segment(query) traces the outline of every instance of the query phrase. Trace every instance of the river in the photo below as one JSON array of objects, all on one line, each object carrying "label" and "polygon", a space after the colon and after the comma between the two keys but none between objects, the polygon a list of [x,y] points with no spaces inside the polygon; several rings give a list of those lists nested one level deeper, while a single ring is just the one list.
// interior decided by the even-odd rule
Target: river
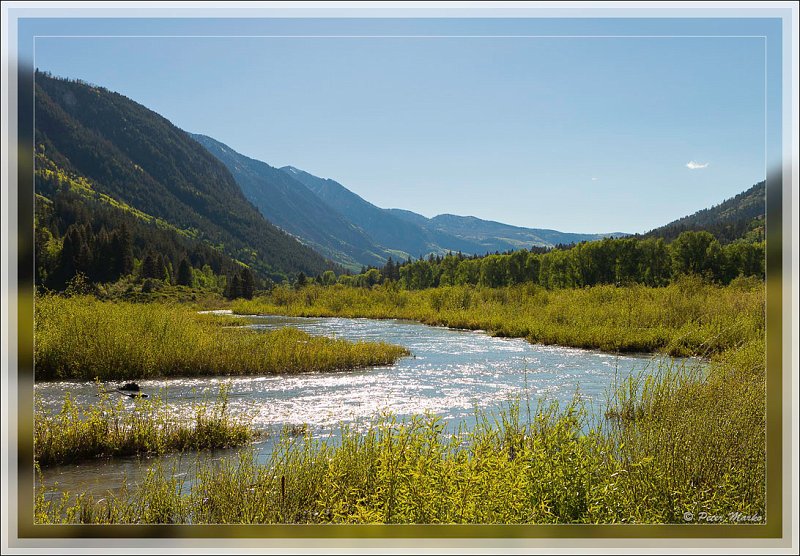
[{"label": "river", "polygon": [[[529,344],[525,339],[495,338],[482,332],[433,327],[409,321],[335,318],[246,317],[249,326],[262,331],[291,325],[312,334],[355,340],[384,341],[404,346],[413,354],[390,366],[343,372],[245,377],[180,378],[137,381],[143,392],[165,398],[177,414],[189,414],[193,402],[202,397],[214,399],[222,382],[229,385],[229,411],[246,417],[253,426],[271,433],[253,446],[261,462],[267,458],[283,425],[305,425],[315,437],[335,437],[341,423],[362,428],[388,410],[399,417],[428,412],[442,416],[453,430],[460,423],[474,423],[475,410],[497,411],[515,397],[534,408],[538,399],[568,402],[578,393],[594,418],[602,418],[602,409],[614,384],[634,373],[647,372],[660,364],[671,364],[673,359],[644,354],[618,355],[583,349]],[[124,479],[134,484],[156,459],[189,475],[194,457],[186,454],[152,458],[125,458],[109,461],[94,461],[43,469],[43,483],[62,491],[102,493],[118,487]],[[51,411],[58,411],[68,390],[79,404],[96,403],[96,385],[81,381],[36,382],[35,395]],[[235,456],[236,450],[202,453],[201,457],[225,458]]]}]

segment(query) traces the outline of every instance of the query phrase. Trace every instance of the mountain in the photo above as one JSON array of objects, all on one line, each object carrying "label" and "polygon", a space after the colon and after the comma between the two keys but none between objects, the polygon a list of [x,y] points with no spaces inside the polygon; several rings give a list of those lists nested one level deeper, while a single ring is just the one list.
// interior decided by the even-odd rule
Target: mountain
[{"label": "mountain", "polygon": [[766,198],[765,193],[765,181],[760,181],[745,191],[710,208],[703,209],[645,233],[644,237],[659,237],[669,240],[675,239],[682,231],[708,231],[715,235],[721,243],[728,243],[751,233],[763,236]]},{"label": "mountain", "polygon": [[441,247],[437,245],[425,230],[414,224],[393,216],[382,209],[368,202],[339,183],[330,179],[323,179],[291,166],[287,166],[280,169],[303,184],[327,204],[365,232],[375,242],[393,250],[402,258],[410,256],[415,257],[441,251]]},{"label": "mountain", "polygon": [[334,180],[320,178],[294,167],[288,166],[280,169],[304,184],[324,201],[362,229],[379,244],[418,257],[432,253],[443,254],[449,251],[483,255],[488,252],[514,250],[534,246],[551,246],[561,243],[598,239],[606,236],[598,234],[567,234],[550,230],[538,230],[516,227],[471,217],[440,215],[431,219],[408,210],[396,209],[382,209],[368,202]]},{"label": "mountain", "polygon": [[357,270],[364,265],[381,266],[391,254],[372,241],[363,230],[347,220],[304,185],[287,174],[263,162],[246,157],[220,142],[204,135],[192,134],[193,138],[224,164],[231,173],[247,199],[253,203],[267,220],[296,237],[330,259],[352,270]]},{"label": "mountain", "polygon": [[73,183],[83,184],[95,194],[130,211],[137,211],[195,238],[252,267],[263,275],[277,277],[302,271],[313,276],[332,266],[323,257],[269,223],[245,197],[228,169],[190,136],[156,113],[122,95],[82,82],[55,78],[37,71],[35,77],[35,129],[37,167],[60,176],[68,176]]},{"label": "mountain", "polygon": [[484,220],[473,216],[461,216],[449,214],[438,215],[430,219],[410,211],[395,209],[386,209],[391,213],[416,224],[430,231],[478,244],[483,252],[505,251],[526,248],[533,246],[550,247],[560,244],[566,244],[597,240],[606,237],[620,237],[628,234],[617,232],[606,234],[590,234],[568,233],[547,229],[536,229],[514,226],[493,221]]},{"label": "mountain", "polygon": [[320,178],[294,167],[288,166],[280,169],[304,184],[324,201],[362,229],[379,244],[417,256],[433,253],[460,252],[467,254],[484,254],[488,252],[515,250],[535,246],[551,247],[560,244],[594,240],[606,237],[627,235],[622,233],[604,234],[574,234],[545,229],[534,229],[518,227],[468,216],[444,214],[430,219],[422,215],[404,209],[382,209],[368,202],[334,180]]}]

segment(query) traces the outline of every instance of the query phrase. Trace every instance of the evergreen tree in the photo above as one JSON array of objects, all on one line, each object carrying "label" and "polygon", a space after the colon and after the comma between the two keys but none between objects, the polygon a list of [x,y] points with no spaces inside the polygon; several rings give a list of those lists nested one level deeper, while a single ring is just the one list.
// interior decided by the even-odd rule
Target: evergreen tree
[{"label": "evergreen tree", "polygon": [[145,279],[150,278],[161,278],[163,275],[162,269],[158,267],[157,259],[152,252],[148,252],[143,261],[141,272],[141,277]]},{"label": "evergreen tree", "polygon": [[179,264],[176,282],[179,285],[189,286],[193,286],[193,278],[192,269],[187,260],[184,257]]},{"label": "evergreen tree", "polygon": [[156,269],[157,275],[155,278],[157,278],[169,283],[170,279],[165,260],[163,254],[159,253],[156,257]]},{"label": "evergreen tree", "polygon": [[242,297],[241,280],[238,273],[234,274],[229,283],[230,284],[227,297],[230,299],[236,299]]},{"label": "evergreen tree", "polygon": [[82,240],[79,250],[75,266],[77,271],[83,274],[87,277],[92,273],[93,267],[93,259],[91,250],[88,243]]},{"label": "evergreen tree", "polygon": [[245,268],[241,273],[240,285],[241,289],[241,296],[247,299],[252,299],[255,289],[255,280],[254,276],[252,272],[249,268]]},{"label": "evergreen tree", "polygon": [[64,238],[59,266],[61,275],[61,283],[66,284],[76,273],[76,262],[80,248],[80,239],[73,226],[70,226]]},{"label": "evergreen tree", "polygon": [[118,268],[117,266],[118,275],[123,276],[130,274],[133,270],[134,261],[131,236],[127,226],[123,221],[117,233],[117,237]]},{"label": "evergreen tree", "polygon": [[104,224],[95,237],[93,253],[93,265],[92,276],[97,281],[104,282],[110,280],[112,273],[113,255],[110,251],[110,238]]}]

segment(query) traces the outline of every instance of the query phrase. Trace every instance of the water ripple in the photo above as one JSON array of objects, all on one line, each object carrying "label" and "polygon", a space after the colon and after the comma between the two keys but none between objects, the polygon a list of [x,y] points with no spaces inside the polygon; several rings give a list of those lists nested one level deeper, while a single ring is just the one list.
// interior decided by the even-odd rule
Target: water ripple
[{"label": "water ripple", "polygon": [[[354,340],[384,341],[408,347],[413,356],[401,358],[395,365],[355,371],[274,376],[154,379],[137,381],[145,393],[162,395],[177,416],[190,416],[193,404],[204,398],[213,399],[223,382],[230,384],[229,409],[235,415],[245,416],[254,427],[274,431],[287,424],[307,424],[315,436],[326,437],[337,432],[340,423],[348,423],[360,429],[380,414],[389,411],[400,417],[428,412],[444,416],[453,430],[461,423],[473,423],[476,409],[495,410],[516,396],[535,407],[539,398],[569,402],[578,391],[593,411],[600,411],[611,386],[632,373],[651,369],[660,359],[649,355],[617,355],[582,349],[531,344],[524,339],[498,338],[478,332],[427,326],[407,321],[329,318],[247,317],[252,328],[264,331],[291,325],[312,334]],[[52,411],[59,409],[67,390],[78,403],[92,404],[97,401],[95,384],[86,382],[63,381],[35,383],[36,398]],[[111,462],[102,466],[102,472],[112,478],[118,475]],[[65,476],[73,471],[53,471],[61,482],[71,482]],[[262,453],[269,452],[271,439],[261,445]],[[129,470],[130,463],[117,464]],[[133,401],[125,398],[125,403],[132,407]]]}]

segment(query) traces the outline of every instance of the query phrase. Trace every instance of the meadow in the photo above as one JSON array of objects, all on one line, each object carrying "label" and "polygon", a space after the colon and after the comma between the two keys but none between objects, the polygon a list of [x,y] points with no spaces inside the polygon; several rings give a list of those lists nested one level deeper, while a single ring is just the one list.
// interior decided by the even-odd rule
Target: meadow
[{"label": "meadow", "polygon": [[408,353],[404,348],[383,343],[356,342],[312,336],[293,328],[262,332],[241,328],[241,319],[215,314],[199,314],[191,307],[175,303],[135,303],[120,301],[101,301],[89,296],[67,297],[47,295],[37,297],[35,303],[35,375],[37,380],[57,379],[114,380],[177,376],[200,376],[324,372],[390,364]]},{"label": "meadow", "polygon": [[416,319],[426,323],[477,329],[541,342],[615,350],[655,351],[708,357],[707,368],[665,366],[631,378],[612,391],[603,417],[588,421],[588,411],[579,398],[564,407],[520,398],[496,414],[479,413],[477,427],[450,431],[438,415],[420,415],[401,421],[389,414],[373,423],[367,432],[343,429],[341,442],[331,443],[308,436],[284,436],[267,464],[258,465],[253,454],[244,450],[238,462],[202,464],[196,483],[185,484],[169,469],[155,466],[142,485],[99,500],[86,496],[56,500],[37,491],[36,521],[45,523],[685,523],[684,515],[751,516],[752,523],[763,523],[765,517],[765,395],[764,288],[760,280],[739,279],[724,287],[693,278],[683,278],[664,288],[597,286],[585,289],[547,290],[531,285],[501,288],[449,287],[417,291],[396,290],[386,286],[369,289],[342,287],[275,288],[268,296],[232,303],[234,311],[245,313]]},{"label": "meadow", "polygon": [[168,469],[154,467],[140,487],[98,500],[84,495],[75,501],[51,499],[40,489],[36,501],[36,521],[42,523],[642,523],[684,523],[684,512],[729,516],[732,511],[764,520],[764,399],[763,342],[756,341],[715,358],[706,378],[685,370],[663,367],[654,376],[633,378],[616,391],[611,410],[613,418],[587,425],[587,414],[579,399],[565,407],[516,401],[497,414],[481,414],[476,428],[448,432],[439,416],[418,416],[401,422],[388,414],[364,432],[344,429],[342,441],[335,445],[306,436],[283,438],[267,464],[257,465],[252,453],[243,452],[238,461],[202,465],[198,470],[198,481],[188,486]]},{"label": "meadow", "polygon": [[237,300],[230,305],[235,313],[412,319],[428,324],[485,331],[499,336],[523,337],[534,343],[552,344],[617,352],[663,352],[675,356],[698,355],[703,356],[721,352],[763,335],[765,318],[764,309],[765,297],[763,281],[756,278],[740,278],[725,286],[709,283],[696,276],[682,276],[666,287],[600,285],[583,288],[549,290],[534,284],[492,288],[476,286],[450,286],[410,291],[387,285],[365,288],[338,285],[326,287],[311,285],[298,290],[286,287],[276,287],[268,294],[249,300]]}]

